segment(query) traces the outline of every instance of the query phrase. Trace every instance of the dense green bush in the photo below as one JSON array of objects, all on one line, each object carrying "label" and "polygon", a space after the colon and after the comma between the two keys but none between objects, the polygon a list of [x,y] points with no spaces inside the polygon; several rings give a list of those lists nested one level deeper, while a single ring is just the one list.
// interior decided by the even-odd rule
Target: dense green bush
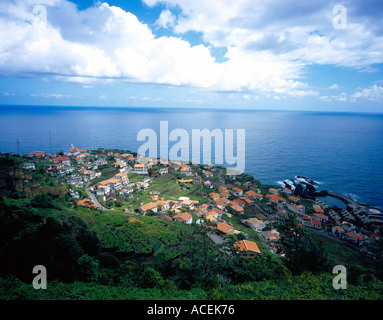
[{"label": "dense green bush", "polygon": [[[116,212],[104,213],[81,208],[63,210],[56,207],[56,199],[42,196],[33,198],[33,206],[15,199],[5,201],[0,197],[0,297],[4,299],[363,299],[382,299],[382,283],[374,277],[379,273],[379,262],[370,265],[348,262],[348,289],[337,291],[332,286],[333,276],[329,267],[334,262],[329,259],[326,250],[314,235],[301,228],[292,220],[279,227],[281,238],[280,246],[285,254],[284,260],[269,252],[259,244],[263,254],[252,259],[241,259],[233,250],[233,242],[241,238],[236,236],[221,245],[214,244],[207,236],[207,228],[163,220],[153,216],[134,216]],[[32,270],[35,265],[45,265],[48,273],[48,290],[34,290],[31,285],[33,277]],[[231,221],[238,228],[245,228],[235,216]],[[249,230],[250,239],[257,239],[257,232]]]}]

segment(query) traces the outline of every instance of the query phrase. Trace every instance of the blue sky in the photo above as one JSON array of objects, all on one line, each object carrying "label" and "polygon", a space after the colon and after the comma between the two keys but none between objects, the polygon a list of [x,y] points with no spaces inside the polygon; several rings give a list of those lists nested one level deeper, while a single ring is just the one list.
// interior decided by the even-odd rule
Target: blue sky
[{"label": "blue sky", "polygon": [[271,0],[267,1],[247,0],[193,0],[111,0],[104,3],[100,1],[36,0],[3,0],[0,5],[0,105],[103,106],[221,108],[371,112],[383,112],[383,7],[379,0],[357,1],[331,1]]}]

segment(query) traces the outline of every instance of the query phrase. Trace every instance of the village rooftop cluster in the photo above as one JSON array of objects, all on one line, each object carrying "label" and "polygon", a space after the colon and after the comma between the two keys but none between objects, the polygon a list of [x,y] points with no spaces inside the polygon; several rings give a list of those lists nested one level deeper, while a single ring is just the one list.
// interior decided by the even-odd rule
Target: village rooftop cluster
[{"label": "village rooftop cluster", "polygon": [[[61,151],[50,156],[40,151],[32,152],[24,157],[29,160],[21,165],[24,170],[35,170],[35,163],[44,163],[46,167],[46,174],[63,179],[70,188],[70,194],[78,206],[84,206],[96,210],[119,210],[123,212],[140,215],[153,215],[159,218],[186,224],[197,224],[211,229],[211,239],[219,244],[232,234],[243,234],[243,240],[236,242],[234,246],[243,257],[250,258],[262,253],[255,241],[250,240],[243,226],[256,231],[266,246],[273,253],[283,255],[276,245],[279,235],[274,224],[284,222],[290,214],[294,215],[300,225],[326,236],[359,248],[368,243],[381,240],[382,226],[366,220],[366,215],[360,214],[366,208],[356,202],[344,209],[331,208],[325,203],[318,200],[313,201],[296,196],[291,189],[274,186],[265,186],[249,175],[226,175],[224,168],[208,164],[204,165],[164,159],[148,159],[134,153],[100,149],[91,151],[76,148],[72,145],[68,152]],[[241,217],[241,227],[236,228],[226,220],[234,216]],[[171,195],[165,187],[161,189],[164,181],[180,192]],[[377,209],[369,209],[372,214],[380,214]],[[109,204],[123,201],[118,207]],[[171,183],[174,179],[178,185],[176,189]],[[79,189],[85,191],[81,199]]]}]

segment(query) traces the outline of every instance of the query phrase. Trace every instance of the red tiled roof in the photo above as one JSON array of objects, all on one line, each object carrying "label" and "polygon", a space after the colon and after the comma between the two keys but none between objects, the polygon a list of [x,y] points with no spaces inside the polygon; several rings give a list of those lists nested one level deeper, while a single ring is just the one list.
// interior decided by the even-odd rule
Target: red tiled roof
[{"label": "red tiled roof", "polygon": [[220,231],[224,233],[228,233],[231,229],[234,229],[234,227],[223,222],[221,222],[217,224],[216,228]]},{"label": "red tiled roof", "polygon": [[242,240],[237,242],[232,245],[237,248],[238,248],[239,251],[250,251],[258,253],[260,253],[260,250],[257,244],[254,242],[246,240]]},{"label": "red tiled roof", "polygon": [[186,212],[180,212],[182,213],[178,213],[178,214],[173,216],[173,220],[174,219],[178,218],[181,219],[186,222],[187,221],[191,218],[192,218],[192,215]]},{"label": "red tiled roof", "polygon": [[284,201],[287,200],[281,197],[277,194],[267,194],[266,196],[272,201]]},{"label": "red tiled roof", "polygon": [[364,236],[362,235],[356,234],[353,232],[350,232],[346,233],[346,236],[350,237],[348,238],[353,238],[359,240],[359,241],[363,241],[364,240]]},{"label": "red tiled roof", "polygon": [[322,214],[316,213],[313,214],[313,215],[318,218],[323,220],[327,220],[328,218],[328,216]]}]

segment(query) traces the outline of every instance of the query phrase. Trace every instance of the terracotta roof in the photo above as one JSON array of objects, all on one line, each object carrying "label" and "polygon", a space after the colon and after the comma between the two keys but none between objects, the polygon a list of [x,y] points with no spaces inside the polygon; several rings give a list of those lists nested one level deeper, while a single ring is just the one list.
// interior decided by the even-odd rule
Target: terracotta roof
[{"label": "terracotta roof", "polygon": [[223,211],[220,210],[216,208],[212,208],[211,211],[213,211],[219,214],[223,214]]},{"label": "terracotta roof", "polygon": [[56,161],[67,161],[71,159],[68,157],[59,157],[61,158],[56,158]]},{"label": "terracotta roof", "polygon": [[346,236],[349,236],[347,237],[352,238],[362,241],[364,240],[364,236],[359,234],[355,234],[354,232],[350,232],[346,233]]},{"label": "terracotta roof", "polygon": [[318,218],[323,220],[327,220],[328,218],[328,216],[322,214],[316,213],[313,214],[313,215]]},{"label": "terracotta roof", "polygon": [[340,228],[342,227],[336,226],[332,228],[339,230],[337,231],[339,231],[343,233],[344,231],[345,233],[344,229]]},{"label": "terracotta roof", "polygon": [[242,240],[235,243],[234,242],[234,247],[238,248],[239,251],[251,251],[256,253],[260,253],[260,250],[257,244],[254,242],[246,240]]},{"label": "terracotta roof", "polygon": [[291,204],[288,204],[286,205],[294,211],[299,211],[299,209],[295,206]]},{"label": "terracotta roof", "polygon": [[30,152],[29,155],[33,155],[37,157],[40,157],[45,155],[45,152],[41,151],[32,151],[34,152]]},{"label": "terracotta roof", "polygon": [[244,212],[244,208],[239,205],[236,204],[229,207],[233,208],[232,209],[238,212]]},{"label": "terracotta roof", "polygon": [[320,221],[316,219],[312,219],[311,222],[311,224],[315,225],[320,226],[322,225]]},{"label": "terracotta roof", "polygon": [[213,201],[217,204],[224,202],[222,201],[227,201],[227,199],[222,197],[214,200]]},{"label": "terracotta roof", "polygon": [[225,198],[232,196],[228,193],[226,192],[222,192],[219,194],[223,197],[227,197]]},{"label": "terracotta roof", "polygon": [[119,177],[123,177],[127,176],[127,174],[122,172],[118,173],[114,176]]},{"label": "terracotta roof", "polygon": [[310,216],[304,213],[300,212],[298,212],[297,215],[300,216],[305,220],[310,220]]},{"label": "terracotta roof", "polygon": [[218,220],[213,216],[209,215],[205,217],[205,219],[212,222]]},{"label": "terracotta roof", "polygon": [[281,197],[277,194],[267,194],[266,196],[272,201],[284,201],[287,200]]},{"label": "terracotta roof", "polygon": [[318,205],[313,205],[313,209],[314,209],[316,213],[324,213],[324,210]]},{"label": "terracotta roof", "polygon": [[250,190],[248,191],[244,194],[250,197],[257,197],[261,198],[264,197],[260,194],[259,194],[252,190]]},{"label": "terracotta roof", "polygon": [[219,222],[221,223],[218,223],[216,228],[220,231],[224,233],[228,233],[231,229],[234,229],[234,227],[223,222]]},{"label": "terracotta roof", "polygon": [[186,212],[182,212],[180,213],[176,214],[178,215],[173,216],[173,220],[174,219],[178,218],[181,219],[186,222],[191,218],[192,218],[192,215]]},{"label": "terracotta roof", "polygon": [[243,199],[235,199],[231,202],[234,204],[239,205],[243,205],[247,202]]},{"label": "terracotta roof", "polygon": [[140,209],[144,211],[145,212],[149,210],[151,210],[157,207],[157,204],[153,202],[151,202],[146,204],[145,204],[140,207]]},{"label": "terracotta roof", "polygon": [[190,183],[194,181],[194,179],[182,179],[178,181],[180,182],[178,183]]}]

